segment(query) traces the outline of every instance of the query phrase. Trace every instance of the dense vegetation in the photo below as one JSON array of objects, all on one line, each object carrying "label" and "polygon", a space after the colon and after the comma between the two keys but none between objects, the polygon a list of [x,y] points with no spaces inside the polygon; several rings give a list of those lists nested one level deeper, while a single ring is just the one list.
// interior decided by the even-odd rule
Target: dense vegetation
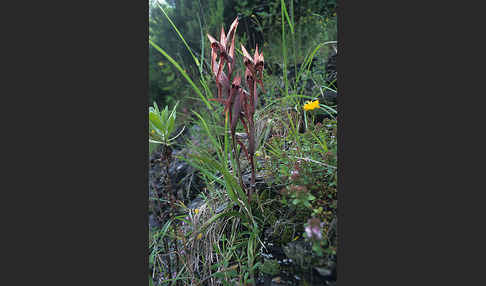
[{"label": "dense vegetation", "polygon": [[151,285],[269,285],[332,285],[336,279],[337,223],[337,102],[336,59],[337,47],[336,2],[313,0],[224,1],[220,0],[181,0],[150,3],[149,44],[149,139],[150,150],[149,187],[150,204],[149,265]]}]

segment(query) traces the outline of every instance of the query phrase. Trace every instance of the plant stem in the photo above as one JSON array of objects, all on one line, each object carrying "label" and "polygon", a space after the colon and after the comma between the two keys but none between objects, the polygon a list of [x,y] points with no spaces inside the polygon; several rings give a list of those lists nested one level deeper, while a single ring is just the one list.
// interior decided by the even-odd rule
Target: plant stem
[{"label": "plant stem", "polygon": [[252,171],[251,176],[251,181],[250,196],[250,198],[255,191],[256,187],[255,171],[254,158],[253,154],[252,153],[250,156],[250,158]]},{"label": "plant stem", "polygon": [[242,189],[245,190],[245,187],[242,179],[240,161],[240,153],[236,151],[236,139],[234,134],[232,134],[232,135],[233,155],[235,159],[236,163],[237,171],[237,175]]},{"label": "plant stem", "polygon": [[[172,188],[171,183],[169,171],[172,158],[172,149],[169,145],[165,145],[164,155],[166,164],[166,189],[169,196],[169,200],[170,208],[173,215],[175,212],[175,199],[177,198],[177,194],[172,192]],[[173,242],[175,246],[176,254],[175,265],[175,269],[176,273],[178,272],[180,255],[178,246],[177,235],[178,235],[177,222],[175,222],[173,226],[174,232],[174,236],[175,238]],[[177,279],[176,284],[177,286],[180,285],[180,281]]]},{"label": "plant stem", "polygon": [[[172,278],[171,263],[170,255],[167,255],[167,263],[168,273],[169,271],[168,275],[168,279],[170,279]],[[168,243],[166,239],[164,237],[163,241],[164,239],[164,248],[166,249],[167,253],[170,253],[170,251]]]}]

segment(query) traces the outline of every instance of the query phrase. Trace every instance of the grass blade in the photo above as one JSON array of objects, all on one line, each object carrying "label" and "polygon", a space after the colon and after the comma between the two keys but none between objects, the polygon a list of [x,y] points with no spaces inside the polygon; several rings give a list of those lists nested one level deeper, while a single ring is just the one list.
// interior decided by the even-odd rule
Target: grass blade
[{"label": "grass blade", "polygon": [[194,83],[187,74],[175,60],[171,57],[161,48],[150,39],[149,38],[149,42],[154,48],[165,56],[179,71],[189,83],[207,106],[209,110],[214,110],[209,102],[201,92],[200,90]]},{"label": "grass blade", "polygon": [[198,60],[195,56],[191,49],[188,45],[184,38],[175,25],[170,18],[166,13],[164,9],[161,7],[159,3],[157,3],[158,7],[162,10],[163,13],[170,23],[171,25],[174,29],[183,42],[187,49],[189,51],[193,58],[195,62],[198,67],[200,66],[200,64]]},{"label": "grass blade", "polygon": [[[290,27],[292,35],[293,33],[294,35],[294,29],[291,21],[286,8],[285,1],[283,0],[281,0],[282,13],[283,14],[284,14]],[[282,14],[282,23],[283,25],[283,16]]]},{"label": "grass blade", "polygon": [[[281,15],[282,19],[281,23],[282,27],[282,43],[283,63],[283,74],[285,86],[285,97],[288,97],[288,89],[287,68],[287,52],[286,45],[287,47],[285,32],[285,26],[283,18],[284,18],[284,9],[286,14],[285,4],[283,0],[281,0]],[[288,19],[289,23],[291,22]]]}]

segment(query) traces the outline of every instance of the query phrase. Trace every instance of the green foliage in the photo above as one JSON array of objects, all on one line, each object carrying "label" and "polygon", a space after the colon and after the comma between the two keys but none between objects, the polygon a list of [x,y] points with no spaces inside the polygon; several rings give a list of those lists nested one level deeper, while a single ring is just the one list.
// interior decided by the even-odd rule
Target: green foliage
[{"label": "green foliage", "polygon": [[174,140],[183,132],[185,127],[174,137],[170,138],[170,136],[174,130],[176,117],[176,113],[177,103],[169,114],[169,112],[167,105],[161,112],[154,101],[154,106],[149,108],[149,134],[150,132],[149,142],[155,144],[162,144],[166,146],[172,145]]},{"label": "green foliage", "polygon": [[305,187],[292,185],[290,188],[290,195],[292,203],[293,204],[297,206],[306,207],[311,207],[311,203],[314,199],[315,201],[315,196],[312,195],[312,193],[308,192],[306,188]]},{"label": "green foliage", "polygon": [[149,54],[149,94],[148,98],[150,103],[157,102],[164,105],[171,105],[175,104],[175,100],[173,96],[171,96],[172,92],[177,89],[178,83],[174,73],[170,65],[168,65],[166,59],[161,59],[159,55],[151,52]]},{"label": "green foliage", "polygon": [[162,54],[166,57],[169,62],[172,63],[183,76],[192,87],[194,90],[200,97],[204,102],[208,108],[208,109],[212,109],[212,108],[208,101],[202,93],[201,91],[194,83],[190,78],[185,70],[183,70],[181,66],[169,55],[161,48],[150,39],[149,38],[149,43],[155,48]]},{"label": "green foliage", "polygon": [[265,260],[265,261],[261,268],[262,272],[271,275],[275,275],[279,273],[280,271],[280,266],[277,260]]},{"label": "green foliage", "polygon": [[[282,61],[282,50],[286,45],[288,50],[285,69],[303,62],[308,54],[320,43],[336,40],[336,23],[334,14],[337,6],[336,1],[304,0],[298,2],[294,1],[269,0],[265,1],[248,0],[242,1],[233,0],[229,1],[217,0],[183,0],[179,1],[167,1],[168,5],[163,5],[153,2],[149,12],[149,38],[176,61],[191,79],[198,74],[203,77],[209,73],[209,63],[205,56],[209,54],[209,45],[205,44],[205,34],[218,34],[222,26],[228,26],[237,15],[239,17],[241,29],[238,31],[239,41],[251,47],[259,46],[265,53],[266,64],[273,70],[277,68],[283,68]],[[167,63],[165,58],[150,44],[149,49],[149,103],[155,101],[162,105],[171,105],[178,101],[186,101],[193,93],[177,69],[168,65],[158,66],[159,62]],[[330,51],[330,46],[324,45],[315,56],[321,59]],[[297,82],[290,83],[290,89],[286,94],[298,94],[298,90],[292,91]],[[283,42],[281,32],[282,24],[287,25]],[[282,13],[282,2],[285,6],[286,13]],[[194,83],[202,90],[198,82]],[[212,82],[207,86],[211,88]]]}]

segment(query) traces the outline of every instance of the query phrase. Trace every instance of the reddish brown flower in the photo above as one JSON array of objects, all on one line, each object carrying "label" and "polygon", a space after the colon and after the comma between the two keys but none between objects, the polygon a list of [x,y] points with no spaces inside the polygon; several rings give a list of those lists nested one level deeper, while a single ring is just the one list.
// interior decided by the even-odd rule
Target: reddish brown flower
[{"label": "reddish brown flower", "polygon": [[[244,78],[248,92],[242,86],[242,79],[238,74],[233,78],[232,76],[235,64],[234,55],[236,30],[238,25],[238,19],[236,18],[231,25],[227,35],[222,27],[219,41],[210,35],[207,35],[211,45],[211,70],[215,78],[218,91],[218,97],[209,100],[220,102],[225,105],[223,113],[229,117],[230,127],[233,143],[233,150],[238,143],[250,162],[252,167],[251,188],[255,189],[255,169],[254,165],[255,141],[254,121],[253,119],[258,99],[257,85],[259,84],[263,91],[263,73],[264,61],[263,54],[258,52],[258,45],[256,48],[254,56],[252,58],[242,44],[242,49],[244,56],[245,71]],[[239,139],[235,138],[236,129],[238,122],[242,123],[247,134],[248,142],[247,148]],[[240,184],[244,187],[240,175]]]}]

